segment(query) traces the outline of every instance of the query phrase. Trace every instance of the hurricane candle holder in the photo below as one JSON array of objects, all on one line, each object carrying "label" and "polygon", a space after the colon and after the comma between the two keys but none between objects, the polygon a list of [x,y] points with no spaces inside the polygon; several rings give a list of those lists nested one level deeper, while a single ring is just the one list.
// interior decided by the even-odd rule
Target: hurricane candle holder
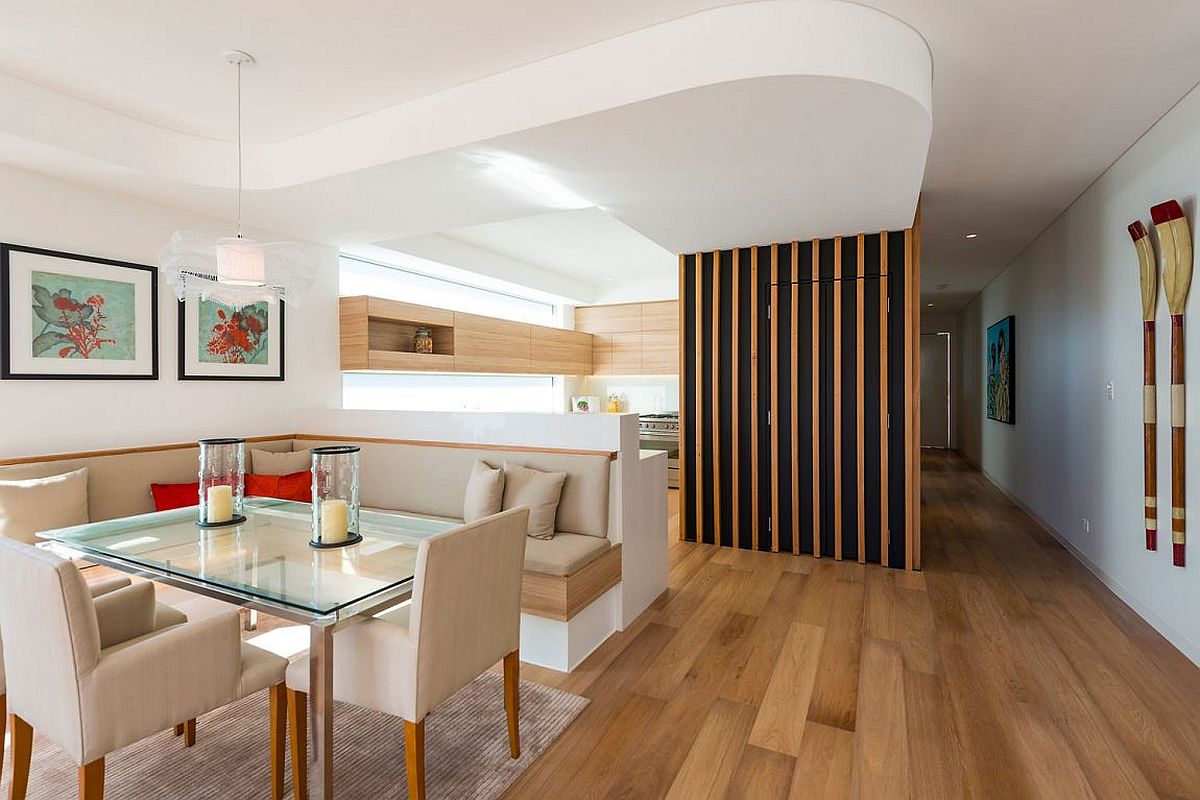
[{"label": "hurricane candle holder", "polygon": [[351,445],[312,448],[311,452],[312,498],[312,534],[310,545],[315,548],[330,548],[347,546],[363,541],[359,531],[359,465],[360,447]]},{"label": "hurricane candle holder", "polygon": [[204,528],[241,524],[247,520],[243,514],[245,458],[244,449],[244,439],[237,438],[200,439],[198,507],[197,525]]}]

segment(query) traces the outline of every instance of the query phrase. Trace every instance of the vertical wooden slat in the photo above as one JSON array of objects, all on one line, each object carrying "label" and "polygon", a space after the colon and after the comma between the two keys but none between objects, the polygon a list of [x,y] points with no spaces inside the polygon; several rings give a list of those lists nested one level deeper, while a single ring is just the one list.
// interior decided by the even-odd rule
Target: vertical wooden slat
[{"label": "vertical wooden slat", "polygon": [[740,518],[739,514],[740,496],[739,478],[740,472],[739,458],[740,452],[739,422],[740,414],[739,380],[740,360],[739,335],[739,271],[739,248],[732,249],[732,294],[731,315],[732,319],[731,338],[731,394],[732,400],[731,415],[732,445],[731,460],[731,489],[732,528],[731,533],[732,546],[736,549],[740,548]]},{"label": "vertical wooden slat", "polygon": [[760,436],[758,406],[759,369],[758,348],[759,335],[758,318],[758,262],[759,246],[754,246],[751,251],[750,291],[751,333],[751,471],[752,520],[752,549],[759,549],[759,437]]},{"label": "vertical wooden slat", "polygon": [[838,236],[834,238],[833,324],[833,445],[834,465],[833,469],[834,537],[835,560],[841,560],[843,547],[842,488],[842,464],[841,453],[842,445],[841,422],[841,285],[842,255],[842,237]]},{"label": "vertical wooden slat", "polygon": [[920,265],[921,203],[919,197],[912,228],[906,233],[906,350],[906,418],[907,447],[906,498],[907,519],[905,549],[905,565],[908,570],[920,569],[920,418],[919,414],[920,368],[920,353],[919,342],[921,305],[920,300]]},{"label": "vertical wooden slat", "polygon": [[721,498],[720,429],[720,367],[719,363],[720,343],[719,336],[721,271],[720,267],[721,255],[719,250],[714,250],[712,254],[713,259],[711,309],[712,328],[711,337],[712,367],[712,439],[713,507],[713,542],[720,547],[722,539]]},{"label": "vertical wooden slat", "polygon": [[696,541],[703,543],[705,527],[703,452],[704,434],[705,426],[703,413],[704,393],[703,358],[702,356],[704,308],[703,303],[703,262],[701,253],[697,252],[694,257],[695,261],[695,391],[696,417],[694,438],[695,456],[695,471],[696,479],[694,488],[696,511]]},{"label": "vertical wooden slat", "polygon": [[[686,355],[689,349],[685,346],[686,314],[686,255],[679,254],[679,301],[678,305],[680,338],[679,367],[681,394],[687,393],[683,382],[686,376],[685,365]],[[687,481],[687,469],[681,469],[679,473],[679,516],[678,537],[681,541],[686,539],[687,500],[688,496]],[[687,418],[687,403],[681,395],[679,404],[679,426],[681,442],[686,440]],[[686,456],[681,452],[680,463],[685,463]]]},{"label": "vertical wooden slat", "polygon": [[815,557],[821,557],[820,541],[821,517],[820,502],[820,392],[820,335],[819,324],[820,272],[819,239],[813,239],[811,264],[812,274],[812,339],[811,343],[812,361],[811,371],[812,375],[811,393],[812,407],[812,498],[813,530],[812,553]]},{"label": "vertical wooden slat", "polygon": [[791,319],[790,359],[791,395],[790,418],[791,447],[790,452],[791,473],[792,547],[793,554],[800,554],[800,481],[798,465],[799,439],[799,427],[798,423],[799,407],[798,361],[799,339],[798,311],[799,297],[799,242],[793,241],[791,247]]},{"label": "vertical wooden slat", "polygon": [[888,424],[889,420],[888,401],[888,371],[887,367],[888,345],[888,233],[884,230],[881,234],[880,324],[880,476],[881,495],[880,504],[881,513],[880,530],[881,562],[882,566],[889,566],[889,543],[890,539],[888,499],[889,479],[888,450]]},{"label": "vertical wooden slat", "polygon": [[779,453],[777,429],[778,425],[778,404],[779,398],[778,363],[778,244],[772,244],[771,249],[769,318],[770,318],[770,343],[771,410],[769,418],[769,426],[771,445],[771,544],[771,552],[779,552]]},{"label": "vertical wooden slat", "polygon": [[865,269],[865,235],[859,234],[857,238],[856,322],[856,403],[857,481],[857,551],[859,564],[865,562],[865,482],[864,446],[865,416],[864,365],[865,348],[864,337]]}]

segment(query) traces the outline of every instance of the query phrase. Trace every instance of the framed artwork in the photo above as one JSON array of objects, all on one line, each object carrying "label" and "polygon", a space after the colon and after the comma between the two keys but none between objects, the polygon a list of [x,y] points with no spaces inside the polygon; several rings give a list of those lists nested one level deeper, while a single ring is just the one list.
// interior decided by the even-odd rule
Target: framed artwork
[{"label": "framed artwork", "polygon": [[986,409],[988,418],[1009,424],[1015,424],[1015,362],[1014,317],[1010,315],[987,328],[987,370]]},{"label": "framed artwork", "polygon": [[157,267],[11,244],[0,244],[0,307],[4,316],[0,328],[0,377],[7,379],[158,379],[158,330]]},{"label": "framed artwork", "polygon": [[178,376],[180,380],[243,380],[282,381],[284,377],[284,304],[281,300],[256,300],[241,304],[229,304],[220,300],[189,296],[179,303],[178,358]]}]

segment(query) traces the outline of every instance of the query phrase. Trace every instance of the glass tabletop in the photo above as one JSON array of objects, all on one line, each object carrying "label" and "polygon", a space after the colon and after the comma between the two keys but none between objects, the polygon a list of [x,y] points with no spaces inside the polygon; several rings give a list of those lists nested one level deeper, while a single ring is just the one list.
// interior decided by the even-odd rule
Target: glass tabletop
[{"label": "glass tabletop", "polygon": [[341,619],[400,596],[411,590],[418,544],[422,538],[453,528],[456,524],[388,512],[361,511],[360,520],[361,543],[341,548],[318,550],[310,547],[311,505],[304,503],[264,498],[246,498],[244,510],[247,521],[239,525],[202,529],[195,524],[196,508],[190,507],[98,522],[40,533],[38,537],[110,566],[179,582],[228,599],[249,601],[289,617]]}]

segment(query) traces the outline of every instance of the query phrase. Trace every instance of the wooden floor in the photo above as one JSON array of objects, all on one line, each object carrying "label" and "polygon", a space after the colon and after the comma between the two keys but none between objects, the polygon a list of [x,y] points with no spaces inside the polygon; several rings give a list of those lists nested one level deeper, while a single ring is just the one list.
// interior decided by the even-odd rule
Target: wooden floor
[{"label": "wooden floor", "polygon": [[977,473],[951,453],[927,453],[923,458],[922,519],[926,569],[915,574],[825,559],[733,551],[677,541],[673,492],[669,593],[629,629],[612,638],[570,676],[526,666],[522,675],[587,696],[592,703],[572,726],[506,794],[506,798],[817,798],[862,797],[1117,798],[1200,797],[1200,672],[1087,572],[1056,542]]}]

